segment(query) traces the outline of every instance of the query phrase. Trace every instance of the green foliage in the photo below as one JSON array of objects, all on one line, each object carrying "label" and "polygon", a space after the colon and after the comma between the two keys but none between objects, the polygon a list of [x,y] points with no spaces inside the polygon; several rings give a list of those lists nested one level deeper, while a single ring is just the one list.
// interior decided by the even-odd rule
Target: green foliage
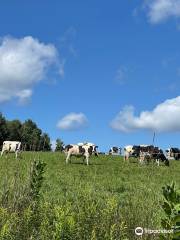
[{"label": "green foliage", "polygon": [[64,143],[63,142],[62,140],[58,138],[56,141],[56,146],[55,151],[58,151],[62,152]]},{"label": "green foliage", "polygon": [[42,130],[38,128],[37,124],[30,119],[27,120],[23,123],[18,120],[14,120],[10,121],[6,120],[0,112],[0,148],[1,148],[3,141],[7,140],[16,141],[21,141],[23,150],[28,151],[51,151],[51,146],[50,139],[47,133],[42,133]]},{"label": "green foliage", "polygon": [[3,116],[1,112],[0,113],[0,147],[1,147],[4,140],[5,139],[7,138],[8,134],[8,130],[6,120]]},{"label": "green foliage", "polygon": [[41,150],[46,151],[50,151],[51,150],[51,146],[50,139],[47,133],[43,133],[45,134],[42,134],[41,138],[40,142],[41,140],[41,146],[40,144],[41,148],[40,146]]},{"label": "green foliage", "polygon": [[45,169],[46,163],[42,162],[44,161],[37,160],[39,161],[34,160],[32,164],[31,172],[30,183],[30,195],[33,201],[38,201],[40,196],[40,189],[41,189],[44,178],[43,176]]},{"label": "green foliage", "polygon": [[[176,180],[177,186],[180,187],[180,182],[179,175],[180,165],[178,161],[173,161],[168,169],[163,165],[159,167],[149,164],[149,166],[141,166],[134,160],[129,164],[124,162],[122,158],[118,156],[102,156],[90,158],[90,165],[87,167],[82,164],[82,159],[72,158],[72,164],[66,165],[64,155],[58,152],[53,153],[43,152],[24,152],[20,161],[15,161],[14,156],[2,157],[0,161],[0,240],[50,240],[77,240],[81,239],[88,240],[130,240],[137,239],[134,233],[134,229],[138,226],[151,229],[162,229],[161,220],[164,216],[164,212],[161,207],[162,199],[162,187],[168,182]],[[155,240],[159,239],[159,234],[154,235],[143,235],[142,240]]]},{"label": "green foliage", "polygon": [[21,140],[22,132],[22,123],[18,120],[14,120],[10,121],[6,121],[7,125],[8,132],[8,136],[6,140],[14,140],[19,141]]},{"label": "green foliage", "polygon": [[[165,200],[162,206],[166,216],[162,219],[161,223],[163,228],[173,230],[173,234],[171,234],[170,239],[176,240],[180,239],[180,191],[176,190],[174,182],[170,185],[165,185],[167,186],[163,187],[163,193]],[[161,239],[167,239],[167,236],[161,236]]]}]

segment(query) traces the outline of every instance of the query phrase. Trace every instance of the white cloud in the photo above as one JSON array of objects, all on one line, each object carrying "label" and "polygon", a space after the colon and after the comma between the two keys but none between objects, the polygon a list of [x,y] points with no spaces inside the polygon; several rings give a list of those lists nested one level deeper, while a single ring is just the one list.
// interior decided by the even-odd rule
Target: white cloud
[{"label": "white cloud", "polygon": [[164,102],[159,104],[151,111],[143,111],[137,116],[134,115],[134,107],[130,106],[127,106],[121,111],[119,113],[111,123],[111,127],[116,130],[124,132],[130,132],[135,130],[139,130],[143,129],[147,130],[151,130],[159,132],[176,132],[180,131],[180,96],[178,96],[178,97],[164,101]]},{"label": "white cloud", "polygon": [[146,0],[145,3],[145,7],[147,8],[149,21],[154,24],[156,24],[165,21],[171,17],[175,17],[176,18],[180,17],[180,0]]},{"label": "white cloud", "polygon": [[30,98],[33,92],[33,86],[46,77],[46,74],[50,67],[54,65],[62,72],[57,49],[51,44],[45,44],[34,38],[29,36],[19,39],[9,37],[5,37],[0,39],[0,102],[6,101],[10,100],[14,98],[18,98],[20,102],[25,101]]},{"label": "white cloud", "polygon": [[82,113],[70,113],[68,114],[58,121],[57,126],[59,129],[66,130],[77,130],[83,128],[87,126],[87,121],[88,123],[86,116]]}]

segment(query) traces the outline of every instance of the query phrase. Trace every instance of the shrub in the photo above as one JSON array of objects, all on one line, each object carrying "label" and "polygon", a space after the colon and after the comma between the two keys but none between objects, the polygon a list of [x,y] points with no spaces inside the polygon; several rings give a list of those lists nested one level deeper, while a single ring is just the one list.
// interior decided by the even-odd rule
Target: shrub
[{"label": "shrub", "polygon": [[[167,185],[164,187],[163,188],[163,195],[165,199],[164,203],[163,203],[162,207],[165,213],[165,217],[163,218],[161,222],[162,226],[164,229],[173,230],[173,232],[170,237],[170,239],[176,240],[180,239],[180,191],[177,190],[174,183],[170,184],[172,185]],[[167,239],[167,236],[162,235],[161,238],[162,239]]]}]

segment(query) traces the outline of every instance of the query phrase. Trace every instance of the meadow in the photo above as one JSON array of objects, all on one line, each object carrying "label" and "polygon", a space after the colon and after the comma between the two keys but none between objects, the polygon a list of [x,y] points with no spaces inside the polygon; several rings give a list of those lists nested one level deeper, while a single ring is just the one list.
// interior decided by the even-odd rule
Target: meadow
[{"label": "meadow", "polygon": [[[171,160],[170,167],[165,167],[162,163],[159,167],[155,164],[145,165],[139,165],[136,159],[131,159],[130,163],[124,162],[123,158],[119,156],[107,156],[91,157],[89,166],[84,165],[81,158],[72,158],[72,164],[65,165],[65,157],[62,153],[40,152],[24,152],[19,160],[12,154],[0,158],[0,239],[15,239],[19,240],[24,239],[41,239],[45,240],[54,239],[89,239],[93,240],[98,239],[109,239],[113,240],[118,239],[128,240],[139,239],[159,239],[158,236],[146,235],[139,237],[135,235],[134,230],[138,226],[150,229],[161,229],[161,219],[164,215],[162,207],[163,198],[162,191],[162,187],[174,181],[178,190],[180,187],[180,161]],[[32,176],[32,166],[34,160],[44,162],[43,167],[38,165]],[[38,170],[42,173],[38,175]]]}]

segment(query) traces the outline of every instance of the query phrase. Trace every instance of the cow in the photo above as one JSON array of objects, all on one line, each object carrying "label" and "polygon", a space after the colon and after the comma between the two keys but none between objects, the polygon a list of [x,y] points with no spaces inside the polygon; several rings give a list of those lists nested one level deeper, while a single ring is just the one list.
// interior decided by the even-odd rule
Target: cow
[{"label": "cow", "polygon": [[125,146],[124,149],[124,161],[128,161],[130,157],[134,156],[135,150],[133,145],[127,145],[129,146]]},{"label": "cow", "polygon": [[168,159],[174,158],[172,159],[179,160],[180,158],[180,149],[178,148],[170,148],[166,150],[166,155]]},{"label": "cow", "polygon": [[97,150],[98,146],[96,146],[96,144],[88,142],[83,142],[85,143],[78,143],[78,146],[92,146],[94,150],[93,149],[93,153],[95,156],[99,156],[97,155],[99,154]]},{"label": "cow", "polygon": [[86,164],[89,165],[89,158],[92,154],[96,154],[94,155],[98,156],[97,148],[99,147],[94,144],[93,145],[89,143],[86,143],[82,145],[74,144],[70,144],[66,146],[65,145],[65,149],[64,151],[67,157],[66,158],[66,164],[68,163],[71,158],[71,156],[75,156],[80,157],[82,156],[84,158],[83,160],[87,159],[86,160]]},{"label": "cow", "polygon": [[121,148],[117,147],[111,147],[109,151],[109,155],[117,155],[121,154]]},{"label": "cow", "polygon": [[161,148],[160,150],[159,148],[152,145],[130,145],[124,147],[124,160],[129,160],[129,157],[135,157],[139,158],[139,162],[141,163],[148,162],[148,163],[153,160],[154,161],[156,161],[159,167],[160,161],[162,161],[167,166],[169,166],[169,161],[165,156]]},{"label": "cow", "polygon": [[134,157],[139,157],[140,151],[145,151],[145,152],[152,148],[154,146],[150,145],[127,145],[129,146],[125,146],[124,149],[124,154],[125,156]]},{"label": "cow", "polygon": [[145,163],[145,162],[149,163],[151,161],[155,161],[159,167],[160,164],[160,161],[165,162],[163,163],[167,166],[169,166],[169,161],[164,154],[162,150],[163,149],[161,149],[157,147],[150,146],[150,148],[145,149],[145,150],[144,152],[142,148],[140,151],[139,160],[140,163]]},{"label": "cow", "polygon": [[16,159],[18,155],[18,154],[21,150],[21,142],[17,141],[4,141],[3,144],[1,154],[2,157],[4,153],[11,153],[11,152],[15,153]]}]

